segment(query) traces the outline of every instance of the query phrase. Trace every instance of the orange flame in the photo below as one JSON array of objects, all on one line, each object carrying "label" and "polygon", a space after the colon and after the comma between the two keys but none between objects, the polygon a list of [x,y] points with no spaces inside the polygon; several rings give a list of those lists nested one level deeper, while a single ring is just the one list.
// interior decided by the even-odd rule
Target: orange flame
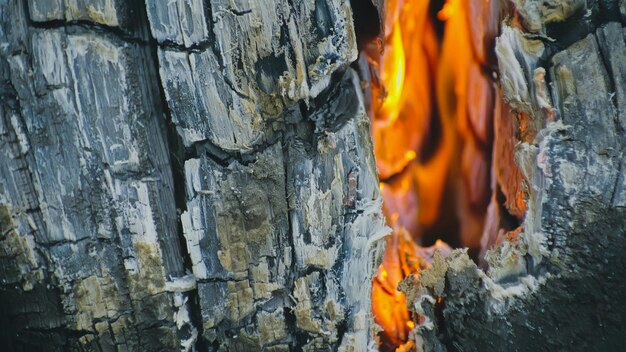
[{"label": "orange flame", "polygon": [[389,343],[395,346],[401,346],[407,342],[408,334],[416,325],[409,317],[406,307],[406,298],[404,294],[397,290],[398,283],[405,277],[411,274],[418,275],[419,271],[429,267],[435,251],[440,251],[446,254],[450,252],[451,248],[441,241],[437,241],[435,245],[427,248],[422,248],[415,243],[408,232],[404,228],[400,227],[395,230],[393,235],[387,238],[387,247],[384,259],[374,280],[372,293],[373,301],[373,312],[378,324],[383,327]]},{"label": "orange flame", "polygon": [[[497,30],[496,16],[497,6],[495,0],[447,0],[439,11],[432,13],[430,1],[421,0],[388,0],[386,4],[384,50],[380,58],[370,58],[379,68],[380,82],[373,86],[372,133],[384,204],[384,212],[395,230],[387,240],[387,250],[373,285],[372,306],[376,321],[383,329],[381,350],[409,351],[415,347],[408,339],[409,332],[419,324],[409,318],[404,295],[397,290],[398,283],[404,278],[428,267],[434,250],[450,251],[448,245],[440,241],[430,248],[419,247],[423,236],[429,229],[447,222],[457,222],[459,227],[449,237],[458,245],[479,248],[486,208],[491,196],[490,181],[491,130],[494,100],[493,82],[486,68],[490,59],[488,50]],[[437,29],[437,22],[442,25],[443,31]]]}]

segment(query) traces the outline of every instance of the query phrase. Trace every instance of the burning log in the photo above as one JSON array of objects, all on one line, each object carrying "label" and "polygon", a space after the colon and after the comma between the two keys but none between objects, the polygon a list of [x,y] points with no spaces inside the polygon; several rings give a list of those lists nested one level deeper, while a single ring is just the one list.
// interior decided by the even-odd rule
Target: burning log
[{"label": "burning log", "polygon": [[[384,346],[384,351],[407,343],[407,324],[419,321],[419,317],[409,319],[406,311],[395,307],[391,309],[379,306],[382,302],[405,299],[402,293],[390,289],[378,291],[382,274],[387,273],[387,286],[396,287],[403,277],[424,269],[418,266],[398,271],[395,256],[390,256],[388,251],[397,252],[396,246],[404,247],[399,253],[415,253],[423,244],[428,245],[440,237],[453,246],[469,247],[475,256],[480,250],[480,242],[491,193],[490,186],[494,89],[495,85],[489,73],[491,56],[485,46],[495,35],[489,23],[479,27],[470,25],[467,2],[447,1],[440,9],[435,2],[406,2],[390,3],[392,10],[387,12],[387,22],[395,24],[387,28],[385,52],[378,60],[382,72],[380,86],[382,104],[373,104],[373,137],[386,215],[397,228],[392,237],[402,237],[401,241],[391,240],[374,286],[373,297],[374,313],[384,330],[381,336],[393,346]],[[396,312],[395,318],[383,317],[382,312]],[[411,136],[410,143],[405,143],[404,135]],[[493,9],[478,9],[490,13]]]},{"label": "burning log", "polygon": [[[623,237],[626,232],[625,182],[623,177],[625,128],[622,111],[626,100],[617,97],[624,88],[623,76],[626,71],[626,49],[623,29],[616,14],[606,12],[605,3],[537,3],[525,1],[503,10],[506,15],[495,45],[498,67],[498,83],[495,94],[491,200],[487,211],[482,239],[482,259],[487,271],[481,270],[463,250],[457,250],[447,257],[436,255],[432,267],[408,278],[399,287],[405,293],[412,321],[420,321],[409,334],[412,347],[418,351],[585,350],[618,350],[622,348],[626,312],[619,303],[626,298],[624,282],[626,263],[622,254],[626,247]],[[580,23],[580,31],[567,30],[570,23]]]},{"label": "burning log", "polygon": [[191,0],[131,2],[107,0],[0,0],[0,349],[10,351],[53,350],[141,350],[396,351],[621,349],[626,312],[618,303],[625,298],[626,190],[624,154],[626,131],[626,6],[623,0],[581,1],[365,0],[246,1]]},{"label": "burning log", "polygon": [[[625,244],[612,242],[625,232],[625,209],[616,198],[625,191],[622,174],[624,137],[619,95],[623,88],[624,38],[618,15],[605,12],[613,4],[554,3],[538,5],[531,1],[509,4],[490,1],[450,1],[416,9],[411,2],[391,2],[387,14],[386,51],[376,62],[381,67],[384,104],[373,112],[373,135],[386,216],[397,226],[374,284],[373,303],[377,321],[385,329],[381,334],[382,350],[503,350],[535,350],[567,348],[565,341],[589,327],[568,325],[574,314],[560,305],[574,306],[584,296],[583,289],[563,288],[574,283],[600,296],[608,286],[613,292],[597,299],[607,304],[593,315],[603,317],[610,315],[608,302],[623,299],[624,261],[618,258]],[[412,47],[430,32],[426,28],[410,39],[398,40],[396,33],[409,31],[414,23],[428,23],[422,18],[430,16],[430,27],[437,27],[430,69],[419,75],[408,58],[423,52]],[[470,252],[456,251],[447,259],[439,255],[432,265],[404,266],[403,253],[413,261],[420,244],[431,244],[434,238],[443,238],[455,247],[468,247]],[[614,311],[612,325],[598,334],[604,338],[595,349],[616,349],[619,345],[619,328],[626,318],[626,311]],[[581,269],[588,257],[607,265],[598,270],[613,278],[604,282],[588,281],[591,273]],[[404,275],[408,278],[399,285],[406,296],[409,313],[390,305],[406,298],[392,289]],[[555,338],[541,338],[546,322],[566,329]],[[438,165],[420,152],[434,145],[434,156],[446,155]],[[537,302],[550,317],[543,320],[530,310]],[[404,143],[407,126],[417,126],[411,143]],[[590,234],[601,227],[611,239],[596,239]],[[413,88],[430,84],[433,90],[421,94]],[[567,31],[571,23],[582,23],[580,31]],[[600,213],[609,216],[609,225],[601,224]],[[434,135],[424,126],[438,126],[440,130]],[[551,284],[575,294],[558,293]],[[534,344],[519,345],[530,335]],[[411,83],[412,75],[419,76],[420,85]],[[607,259],[600,254],[610,243]],[[414,176],[425,169],[424,178]],[[477,259],[484,271],[469,258]]]}]

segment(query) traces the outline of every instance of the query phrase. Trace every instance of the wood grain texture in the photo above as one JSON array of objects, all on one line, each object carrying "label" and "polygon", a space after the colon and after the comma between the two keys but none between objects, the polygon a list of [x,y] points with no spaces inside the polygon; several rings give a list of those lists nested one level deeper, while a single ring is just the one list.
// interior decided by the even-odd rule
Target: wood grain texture
[{"label": "wood grain texture", "polygon": [[356,45],[350,5],[335,0],[239,2],[203,1],[138,2],[89,0],[74,1],[0,0],[0,12],[0,344],[8,350],[231,350],[363,350],[373,345],[369,285],[382,250],[382,237],[386,234],[366,116],[358,78],[347,65],[356,59]]}]

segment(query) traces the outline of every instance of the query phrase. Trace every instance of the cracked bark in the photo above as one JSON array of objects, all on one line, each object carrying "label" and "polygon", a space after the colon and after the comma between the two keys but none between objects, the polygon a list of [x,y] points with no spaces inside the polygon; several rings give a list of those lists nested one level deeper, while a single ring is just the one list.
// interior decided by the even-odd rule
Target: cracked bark
[{"label": "cracked bark", "polygon": [[7,350],[269,350],[363,350],[373,343],[369,286],[386,235],[365,109],[357,75],[347,66],[356,59],[356,42],[350,5],[332,0],[293,2],[279,0],[227,2],[219,1],[130,2],[114,0],[0,0],[0,344]]}]

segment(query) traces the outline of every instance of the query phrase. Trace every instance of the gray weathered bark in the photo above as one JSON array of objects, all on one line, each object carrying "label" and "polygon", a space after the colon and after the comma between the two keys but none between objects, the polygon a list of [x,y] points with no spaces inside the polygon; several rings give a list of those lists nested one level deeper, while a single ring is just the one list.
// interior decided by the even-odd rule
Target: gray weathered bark
[{"label": "gray weathered bark", "polygon": [[[504,22],[495,49],[498,57],[500,86],[504,99],[495,112],[496,148],[503,125],[511,125],[504,119],[516,116],[524,121],[516,121],[519,142],[515,147],[515,159],[523,175],[523,185],[529,196],[526,217],[521,227],[498,239],[494,238],[498,224],[488,224],[484,243],[491,249],[486,253],[487,273],[480,270],[461,249],[446,258],[438,256],[432,268],[423,273],[418,283],[411,278],[403,283],[411,309],[420,323],[413,332],[413,340],[419,349],[427,351],[553,351],[558,350],[615,351],[624,349],[626,313],[623,303],[626,298],[626,190],[624,155],[626,144],[626,62],[624,1],[525,1],[511,2],[516,15]],[[498,205],[494,204],[489,211],[496,215]],[[494,153],[496,168],[500,150]]]},{"label": "gray weathered bark", "polygon": [[208,350],[363,350],[373,345],[369,287],[386,230],[381,213],[377,177],[361,90],[356,74],[346,66],[356,59],[356,42],[349,3],[337,0],[257,1],[186,0],[151,2],[108,0],[0,0],[0,344],[7,350]]}]

